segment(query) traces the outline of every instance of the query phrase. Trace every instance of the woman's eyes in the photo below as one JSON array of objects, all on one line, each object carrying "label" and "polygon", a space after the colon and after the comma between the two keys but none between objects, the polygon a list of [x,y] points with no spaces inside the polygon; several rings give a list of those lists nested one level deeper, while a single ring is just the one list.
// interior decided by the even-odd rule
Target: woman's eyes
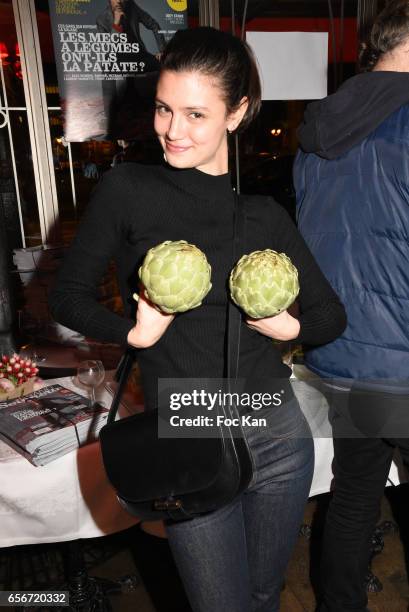
[{"label": "woman's eyes", "polygon": [[204,117],[204,115],[202,113],[198,112],[193,112],[188,115],[194,119],[199,119]]},{"label": "woman's eyes", "polygon": [[[157,113],[160,115],[164,116],[172,112],[170,110],[168,107],[161,105],[157,105],[155,108]],[[197,120],[205,117],[204,116],[201,112],[192,112],[188,114],[188,117],[194,119],[192,120]]]},{"label": "woman's eyes", "polygon": [[164,106],[158,105],[156,107],[156,112],[161,115],[164,115],[170,112],[168,108]]}]

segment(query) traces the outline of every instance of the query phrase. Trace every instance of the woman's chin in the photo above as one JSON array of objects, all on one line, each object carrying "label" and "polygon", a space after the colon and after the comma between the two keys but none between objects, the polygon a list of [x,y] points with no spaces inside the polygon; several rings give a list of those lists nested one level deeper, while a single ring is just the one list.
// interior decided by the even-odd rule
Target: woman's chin
[{"label": "woman's chin", "polygon": [[192,160],[185,159],[166,153],[166,159],[167,163],[173,167],[181,169],[187,168],[191,168],[195,165],[194,164]]}]

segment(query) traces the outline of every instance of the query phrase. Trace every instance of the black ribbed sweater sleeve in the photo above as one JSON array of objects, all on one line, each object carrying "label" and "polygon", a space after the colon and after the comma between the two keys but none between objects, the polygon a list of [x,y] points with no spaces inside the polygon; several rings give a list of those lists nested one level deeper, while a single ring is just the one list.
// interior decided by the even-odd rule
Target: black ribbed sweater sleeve
[{"label": "black ribbed sweater sleeve", "polygon": [[[97,186],[89,203],[75,238],[66,255],[49,300],[52,314],[57,321],[68,327],[98,340],[126,344],[129,331],[135,325],[133,320],[114,313],[97,302],[97,286],[109,266],[110,260],[118,254],[132,231],[139,225],[136,221],[135,206],[142,207],[146,215],[151,215],[150,202],[151,196],[156,204],[166,200],[163,190],[170,188],[154,175],[147,177],[140,173],[135,180],[128,164],[122,164],[105,174]],[[254,247],[259,248],[258,236],[268,232],[266,247],[287,253],[299,271],[300,291],[298,300],[300,308],[300,334],[297,340],[310,345],[324,344],[333,340],[342,333],[346,325],[346,318],[344,308],[319,268],[300,234],[283,208],[267,198],[260,198],[252,214],[250,205],[248,212],[253,217]],[[139,194],[141,180],[149,181],[149,196]],[[184,196],[178,191],[177,199],[186,198],[186,208],[192,206],[192,196]]]},{"label": "black ribbed sweater sleeve", "polygon": [[54,319],[66,326],[98,340],[122,344],[126,344],[128,333],[135,323],[130,319],[115,314],[97,301],[97,286],[107,269],[111,260],[115,255],[126,235],[127,222],[131,213],[129,203],[135,199],[135,195],[131,193],[131,187],[122,175],[122,171],[116,169],[104,175],[94,191],[76,235],[65,257],[49,300],[51,312]]},{"label": "black ribbed sweater sleeve", "polygon": [[288,255],[298,270],[300,287],[298,301],[300,312],[300,335],[294,340],[308,345],[321,345],[332,341],[342,334],[347,324],[345,309],[319,267],[300,233],[284,209],[280,206],[273,202],[271,207],[274,211],[273,230],[273,243],[277,245],[276,250],[280,250]]}]

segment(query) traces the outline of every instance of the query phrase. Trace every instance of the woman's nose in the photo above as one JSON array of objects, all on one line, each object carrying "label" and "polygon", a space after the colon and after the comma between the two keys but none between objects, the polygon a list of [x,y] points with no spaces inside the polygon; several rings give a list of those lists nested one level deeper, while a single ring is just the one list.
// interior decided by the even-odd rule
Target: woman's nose
[{"label": "woman's nose", "polygon": [[175,140],[182,139],[184,134],[183,133],[184,128],[183,127],[183,118],[174,114],[171,119],[168,128],[167,133],[167,137],[171,140]]}]

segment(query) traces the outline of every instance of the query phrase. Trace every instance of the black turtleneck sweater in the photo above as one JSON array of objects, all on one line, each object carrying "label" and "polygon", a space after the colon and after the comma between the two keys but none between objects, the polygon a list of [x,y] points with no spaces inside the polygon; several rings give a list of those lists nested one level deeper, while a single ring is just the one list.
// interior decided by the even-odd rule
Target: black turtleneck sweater
[{"label": "black turtleneck sweater", "polygon": [[[137,272],[148,249],[166,240],[185,240],[196,245],[205,253],[212,268],[212,288],[200,307],[177,316],[164,335],[153,347],[138,350],[138,361],[141,369],[146,403],[155,403],[157,379],[161,377],[223,377],[224,344],[227,297],[227,282],[232,265],[231,261],[235,196],[232,189],[229,175],[212,176],[194,169],[176,170],[166,166],[144,166],[132,163],[124,163],[105,174],[94,192],[76,236],[66,256],[50,301],[53,317],[72,329],[99,340],[126,344],[128,331],[134,326],[135,304],[131,296],[137,290],[138,278]],[[345,325],[345,315],[343,307],[318,267],[300,235],[284,210],[270,198],[258,196],[243,196],[246,217],[246,243],[242,254],[268,248],[287,253],[298,270],[300,285],[299,303],[301,332],[297,341],[313,345],[330,342],[343,332]],[[262,378],[288,378],[291,370],[282,363],[278,349],[270,339],[251,330],[242,322],[239,376]],[[97,286],[112,257],[115,261],[126,315],[121,317],[97,303]]]}]

